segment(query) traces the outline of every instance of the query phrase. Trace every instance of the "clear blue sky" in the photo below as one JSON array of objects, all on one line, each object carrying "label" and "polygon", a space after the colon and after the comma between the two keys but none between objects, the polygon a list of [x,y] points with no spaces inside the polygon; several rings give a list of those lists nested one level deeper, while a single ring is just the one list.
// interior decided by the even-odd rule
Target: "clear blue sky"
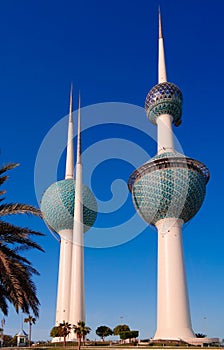
[{"label": "clear blue sky", "polygon": [[[168,79],[180,87],[184,95],[183,124],[174,130],[185,154],[205,163],[210,170],[211,175],[204,204],[195,218],[184,228],[184,243],[193,330],[213,336],[223,337],[224,310],[223,295],[224,286],[223,223],[224,172],[223,159],[223,105],[224,78],[223,63],[224,47],[223,43],[224,31],[223,22],[224,2],[220,0],[207,1],[197,0],[106,1],[100,0],[32,1],[24,0],[18,1],[8,0],[0,3],[0,67],[1,163],[18,162],[22,165],[11,172],[7,187],[7,201],[18,201],[38,205],[34,187],[35,162],[39,148],[49,130],[68,113],[69,82],[73,81],[75,97],[81,89],[82,106],[111,102],[127,103],[143,107],[146,94],[157,81],[157,10],[160,2],[162,11],[168,74]],[[96,327],[104,324],[113,327],[122,322],[139,331],[142,338],[154,336],[156,324],[156,269],[157,239],[155,230],[145,227],[139,219],[143,232],[134,239],[112,248],[85,248],[86,307],[87,323],[92,329],[90,336],[94,340]],[[83,133],[83,149],[92,151],[94,143],[100,147],[100,142],[107,140],[107,145],[101,149],[113,149],[114,141],[118,140],[121,156],[114,159],[105,158],[101,164],[99,158],[100,148],[95,153],[96,158],[92,157],[93,169],[91,184],[98,201],[104,201],[106,206],[112,195],[110,186],[118,178],[124,182],[116,182],[119,190],[118,202],[124,195],[125,201],[117,211],[99,214],[96,224],[109,236],[108,227],[112,226],[119,237],[119,225],[135,214],[131,198],[124,185],[133,169],[148,159],[143,156],[138,158],[132,151],[122,152],[128,139],[151,156],[156,153],[156,145],[148,135],[152,127],[142,111],[137,123],[145,130],[145,134],[127,126],[128,114],[120,114],[120,125],[108,124],[85,129]],[[41,275],[35,279],[41,304],[40,317],[33,329],[33,340],[50,339],[49,331],[54,326],[59,245],[50,233],[44,223],[37,219],[21,218],[12,221],[42,231],[47,235],[39,240],[46,253],[33,252],[29,256]],[[6,321],[5,332],[13,335],[20,329],[21,317],[11,309]],[[63,154],[58,169],[58,179],[63,178],[64,164]],[[140,227],[136,224],[128,227],[131,237],[138,233]],[[45,154],[47,163],[54,154],[54,144]],[[47,177],[48,171],[43,168],[43,178]],[[60,138],[54,140],[56,149]],[[131,153],[133,162],[127,164]],[[62,139],[66,134],[66,130],[62,130]],[[130,119],[130,126],[137,122]],[[114,119],[116,124],[118,119],[117,113]],[[110,115],[109,122],[114,122]]]}]

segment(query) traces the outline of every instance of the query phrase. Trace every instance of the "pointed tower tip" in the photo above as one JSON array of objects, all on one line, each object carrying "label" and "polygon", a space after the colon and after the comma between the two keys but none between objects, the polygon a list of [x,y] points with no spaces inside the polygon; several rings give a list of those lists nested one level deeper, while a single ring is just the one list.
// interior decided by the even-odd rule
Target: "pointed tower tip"
[{"label": "pointed tower tip", "polygon": [[80,111],[81,107],[81,94],[79,89],[78,100],[78,108]]},{"label": "pointed tower tip", "polygon": [[159,7],[158,11],[159,29],[159,37],[158,41],[159,46],[158,63],[158,83],[162,83],[167,81],[166,70],[165,58],[164,47],[164,43],[162,31],[162,23],[160,7]]},{"label": "pointed tower tip", "polygon": [[73,87],[71,83],[70,91],[70,95],[69,112],[68,131],[67,146],[66,165],[65,175],[65,179],[69,179],[74,178],[74,156],[73,137],[73,119],[72,115],[73,105]]},{"label": "pointed tower tip", "polygon": [[161,14],[160,5],[158,8],[158,12],[159,26],[159,38],[163,38],[162,29],[162,25]]},{"label": "pointed tower tip", "polygon": [[73,85],[71,82],[70,93],[70,98],[69,113],[69,122],[73,122],[72,114],[73,104]]}]

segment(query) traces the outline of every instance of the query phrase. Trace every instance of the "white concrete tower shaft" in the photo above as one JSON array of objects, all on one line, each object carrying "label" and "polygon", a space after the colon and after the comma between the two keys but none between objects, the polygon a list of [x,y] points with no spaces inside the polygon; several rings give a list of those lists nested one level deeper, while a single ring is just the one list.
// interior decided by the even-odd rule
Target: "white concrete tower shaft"
[{"label": "white concrete tower shaft", "polygon": [[[177,218],[166,218],[158,221],[156,225],[158,232],[158,249],[157,294],[157,327],[154,339],[185,339],[195,337],[191,324],[187,286],[185,272],[184,257],[182,239],[182,227],[183,221]],[[158,153],[170,152],[174,151],[172,127],[172,115],[164,114],[157,118],[158,134]],[[159,83],[166,82],[166,70],[164,50],[164,45],[162,32],[161,15],[159,10],[159,48],[158,71],[158,77]]]},{"label": "white concrete tower shaft", "polygon": [[[59,262],[58,283],[57,301],[56,314],[56,326],[64,321],[67,322],[69,321],[70,299],[71,272],[72,262],[72,236],[73,232],[70,228],[65,230],[61,230],[59,233],[61,239],[60,242],[60,258]],[[73,128],[72,105],[72,87],[71,85],[70,96],[69,117],[68,128],[67,151],[66,160],[66,164],[65,179],[74,179],[74,158],[73,135]]]},{"label": "white concrete tower shaft", "polygon": [[[157,118],[158,134],[158,154],[171,151],[171,153],[174,149],[173,141],[172,122],[173,119],[171,115],[167,114],[163,114]],[[165,60],[164,43],[162,30],[162,26],[161,13],[159,8],[159,24],[158,55],[158,83],[163,83],[167,81],[166,68]]]},{"label": "white concrete tower shaft", "polygon": [[156,225],[158,232],[158,247],[157,298],[157,327],[154,339],[181,339],[186,340],[195,336],[192,330],[190,314],[186,278],[184,260],[184,256],[182,238],[182,220],[174,218],[166,218],[157,222]]},{"label": "white concrete tower shaft", "polygon": [[85,307],[84,284],[84,246],[83,237],[84,233],[83,226],[83,207],[82,184],[82,170],[81,147],[81,135],[80,100],[80,96],[79,94],[78,113],[78,122],[77,145],[76,177],[75,194],[74,224],[73,231],[72,261],[71,280],[70,310],[70,314],[69,319],[71,324],[76,324],[80,321],[85,321]]}]

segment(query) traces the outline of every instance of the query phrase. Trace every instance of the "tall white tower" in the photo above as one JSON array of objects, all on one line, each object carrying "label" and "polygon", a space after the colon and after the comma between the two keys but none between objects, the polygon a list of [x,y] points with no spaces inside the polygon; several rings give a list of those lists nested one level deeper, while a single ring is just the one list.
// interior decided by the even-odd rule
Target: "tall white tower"
[{"label": "tall white tower", "polygon": [[71,283],[70,306],[70,310],[69,319],[71,324],[77,324],[78,321],[85,321],[85,306],[84,283],[84,246],[83,242],[84,238],[83,236],[84,232],[83,221],[83,205],[82,182],[82,169],[81,146],[81,132],[80,109],[80,96],[79,94],[78,117],[77,149],[76,172],[75,195],[74,218],[73,233],[72,256]]},{"label": "tall white tower", "polygon": [[[52,184],[45,192],[42,198],[41,205],[41,209],[45,221],[49,228],[59,234],[60,238],[60,254],[58,278],[58,287],[56,313],[56,326],[65,321],[73,325],[85,320],[84,272],[84,233],[94,224],[97,214],[97,206],[95,198],[89,188],[82,184],[81,138],[81,122],[80,117],[81,111],[79,95],[78,112],[77,153],[76,166],[76,180],[74,180],[74,152],[73,139],[74,135],[73,130],[72,95],[72,87],[70,93],[70,102],[68,128],[67,151],[66,160],[65,179]],[[74,337],[73,334],[70,338]]]},{"label": "tall white tower", "polygon": [[176,85],[167,81],[163,37],[160,10],[159,12],[159,44],[158,67],[158,84],[151,89],[146,98],[145,107],[147,116],[152,123],[157,125],[158,149],[158,154],[131,174],[128,185],[132,195],[135,208],[144,220],[157,228],[158,234],[157,300],[157,327],[154,339],[188,340],[195,337],[191,323],[186,279],[182,238],[182,225],[191,219],[198,211],[203,203],[207,183],[209,179],[209,172],[205,165],[200,162],[176,152],[174,148],[172,123],[176,126],[181,124],[182,102],[182,93]]}]

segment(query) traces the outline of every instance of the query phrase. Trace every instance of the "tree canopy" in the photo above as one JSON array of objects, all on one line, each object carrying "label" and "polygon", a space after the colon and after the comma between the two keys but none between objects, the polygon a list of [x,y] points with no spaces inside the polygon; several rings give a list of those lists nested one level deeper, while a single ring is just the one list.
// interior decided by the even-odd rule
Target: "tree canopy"
[{"label": "tree canopy", "polygon": [[204,338],[208,335],[201,333],[195,333],[195,336],[198,338]]},{"label": "tree canopy", "polygon": [[62,336],[61,332],[61,328],[60,330],[59,326],[55,326],[51,329],[50,334],[50,336],[54,338],[56,337],[60,337]]},{"label": "tree canopy", "polygon": [[76,326],[75,324],[73,327],[74,333],[76,334],[78,341],[78,350],[80,350],[81,345],[81,341],[83,338],[83,342],[85,342],[85,338],[88,333],[90,333],[91,329],[90,327],[86,326],[85,322],[83,321],[79,321]]},{"label": "tree canopy", "polygon": [[120,333],[120,339],[124,340],[129,339],[136,339],[138,337],[139,333],[138,331],[131,330],[129,331],[125,331]]},{"label": "tree canopy", "polygon": [[51,329],[50,336],[54,338],[55,337],[63,337],[64,346],[66,346],[66,337],[70,334],[72,329],[72,325],[70,323],[63,321],[63,323],[60,323],[59,326],[56,326]]},{"label": "tree canopy", "polygon": [[114,335],[119,335],[119,337],[122,332],[130,331],[130,330],[129,326],[124,324],[125,325],[118,325],[115,327],[113,331]]},{"label": "tree canopy", "polygon": [[108,336],[113,335],[113,331],[107,326],[100,326],[96,329],[96,333],[104,342],[104,338]]}]

